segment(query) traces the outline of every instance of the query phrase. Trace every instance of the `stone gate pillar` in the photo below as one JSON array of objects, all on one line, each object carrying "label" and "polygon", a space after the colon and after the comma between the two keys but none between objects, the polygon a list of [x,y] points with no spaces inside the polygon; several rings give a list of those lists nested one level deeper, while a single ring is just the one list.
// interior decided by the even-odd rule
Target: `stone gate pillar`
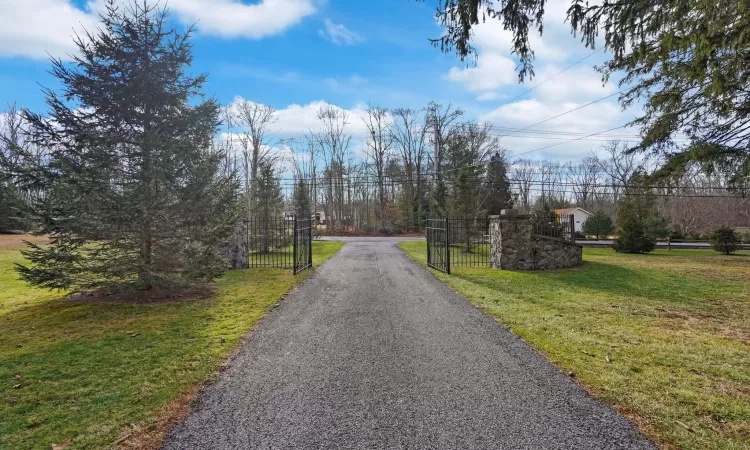
[{"label": "stone gate pillar", "polygon": [[534,253],[532,239],[533,227],[530,214],[519,214],[517,210],[507,209],[501,211],[500,215],[490,216],[490,265],[494,268],[509,270],[529,270],[534,269]]},{"label": "stone gate pillar", "polygon": [[232,241],[222,247],[222,251],[227,258],[229,263],[229,269],[246,269],[249,267],[248,242],[248,223],[245,221],[240,221],[237,226]]}]

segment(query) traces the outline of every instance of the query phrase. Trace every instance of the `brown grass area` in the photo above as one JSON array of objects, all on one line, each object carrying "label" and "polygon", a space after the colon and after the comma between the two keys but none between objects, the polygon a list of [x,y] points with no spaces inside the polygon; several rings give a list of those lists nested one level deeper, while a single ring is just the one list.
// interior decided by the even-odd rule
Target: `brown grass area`
[{"label": "brown grass area", "polygon": [[166,290],[168,289],[140,290],[134,289],[120,292],[110,293],[79,293],[66,297],[62,301],[89,303],[115,303],[138,304],[159,304],[175,302],[181,302],[208,298],[217,294],[217,290],[216,286],[207,285],[181,289]]},{"label": "brown grass area", "polygon": [[28,234],[0,234],[0,249],[11,249],[22,248],[26,246],[25,241],[27,241],[38,244],[44,244],[49,243],[49,238],[46,236],[40,236]]}]

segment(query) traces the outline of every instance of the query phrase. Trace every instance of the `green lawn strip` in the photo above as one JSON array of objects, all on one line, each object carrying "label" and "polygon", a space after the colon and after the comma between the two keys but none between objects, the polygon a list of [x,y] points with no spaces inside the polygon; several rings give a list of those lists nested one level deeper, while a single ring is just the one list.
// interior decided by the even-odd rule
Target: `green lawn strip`
[{"label": "green lawn strip", "polygon": [[[609,249],[584,249],[584,266],[566,270],[527,272],[500,271],[495,269],[454,267],[450,276],[434,271],[435,275],[535,347],[563,370],[574,372],[576,379],[594,395],[608,402],[639,425],[643,431],[665,448],[706,449],[742,449],[750,447],[750,286],[750,254],[724,256],[708,250],[661,250],[649,255],[618,254]],[[399,246],[416,261],[426,265],[425,243],[405,242]]]},{"label": "green lawn strip", "polygon": [[[30,288],[18,280],[11,263],[21,261],[17,250],[0,250],[0,352],[0,448],[50,448],[50,444],[70,441],[70,448],[99,448],[111,446],[129,425],[152,422],[168,403],[183,395],[213,375],[240,340],[276,302],[308,273],[292,276],[287,269],[255,269],[230,272],[217,282],[218,294],[208,299],[150,305],[78,303],[62,300],[60,295]],[[344,244],[333,242],[314,242],[314,264],[318,265],[333,255]]]}]

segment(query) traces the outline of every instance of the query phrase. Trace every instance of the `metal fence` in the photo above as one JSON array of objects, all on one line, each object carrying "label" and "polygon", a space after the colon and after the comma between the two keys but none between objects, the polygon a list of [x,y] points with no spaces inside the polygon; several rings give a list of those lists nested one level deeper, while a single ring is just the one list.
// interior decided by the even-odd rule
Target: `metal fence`
[{"label": "metal fence", "polygon": [[270,218],[256,217],[246,221],[247,226],[248,268],[265,267],[269,268],[290,269],[296,274],[312,266],[312,219],[303,219],[276,217]]},{"label": "metal fence", "polygon": [[462,266],[490,266],[490,249],[489,218],[453,217],[450,218],[436,218],[428,219],[426,228],[427,234],[427,254],[428,266],[450,275],[451,267]]},{"label": "metal fence", "polygon": [[448,219],[444,218],[435,218],[426,220],[427,246],[427,262],[428,266],[445,273],[450,274],[450,255],[449,246]]},{"label": "metal fence", "polygon": [[533,220],[533,234],[567,240],[575,242],[575,223],[573,215],[561,216],[554,214],[538,214]]},{"label": "metal fence", "polygon": [[299,219],[295,218],[294,223],[294,240],[293,244],[294,262],[293,273],[297,274],[304,270],[312,267],[312,239],[313,221],[311,218],[305,219]]},{"label": "metal fence", "polygon": [[457,217],[447,218],[450,261],[451,266],[489,266],[490,262],[489,258],[490,252],[489,218],[483,218]]}]

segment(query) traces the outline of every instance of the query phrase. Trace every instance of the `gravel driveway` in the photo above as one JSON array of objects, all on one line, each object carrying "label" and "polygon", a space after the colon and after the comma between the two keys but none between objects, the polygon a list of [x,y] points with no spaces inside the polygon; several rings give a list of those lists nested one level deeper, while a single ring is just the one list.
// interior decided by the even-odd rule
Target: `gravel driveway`
[{"label": "gravel driveway", "polygon": [[286,298],[257,326],[227,370],[203,392],[191,415],[168,434],[165,449],[324,448],[393,449],[397,448],[432,449],[496,448],[511,449],[649,449],[655,448],[628,422],[591,396],[514,335],[406,257],[391,239],[370,239],[350,242]]}]

